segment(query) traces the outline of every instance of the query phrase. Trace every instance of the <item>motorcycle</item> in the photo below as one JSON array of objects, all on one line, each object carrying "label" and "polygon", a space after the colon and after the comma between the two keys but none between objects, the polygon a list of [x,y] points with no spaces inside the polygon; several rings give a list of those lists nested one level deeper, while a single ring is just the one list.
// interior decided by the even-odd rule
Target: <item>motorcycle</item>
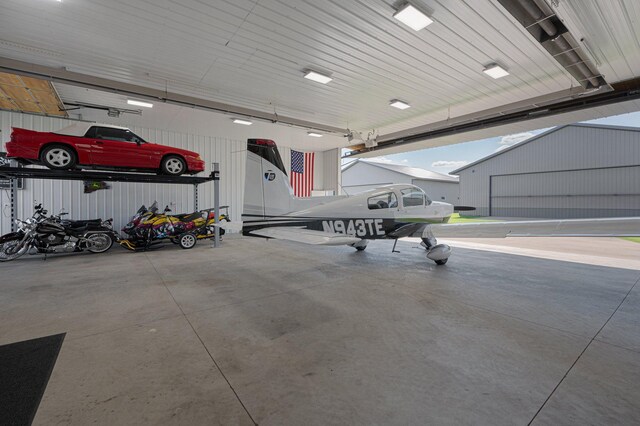
[{"label": "motorcycle", "polygon": [[[132,251],[147,250],[167,239],[185,249],[193,248],[199,239],[211,238],[215,236],[215,222],[213,209],[207,209],[192,213],[171,215],[167,214],[172,211],[167,206],[162,213],[158,213],[157,201],[148,208],[142,205],[126,226],[121,230],[129,236],[129,238],[118,241],[124,247]],[[229,221],[228,214],[228,206],[221,206],[226,211],[219,216],[219,221]],[[224,229],[219,228],[220,235],[224,235]]]},{"label": "motorcycle", "polygon": [[60,217],[67,214],[65,212],[58,215],[47,216],[48,212],[39,204],[35,206],[33,217],[23,220],[17,220],[18,230],[0,237],[0,261],[10,261],[18,258],[26,253],[33,254],[45,254],[79,252],[86,250],[93,253],[103,253],[110,249],[114,242],[119,239],[117,235],[112,228],[112,219],[104,221],[100,219],[88,220],[64,220]]}]

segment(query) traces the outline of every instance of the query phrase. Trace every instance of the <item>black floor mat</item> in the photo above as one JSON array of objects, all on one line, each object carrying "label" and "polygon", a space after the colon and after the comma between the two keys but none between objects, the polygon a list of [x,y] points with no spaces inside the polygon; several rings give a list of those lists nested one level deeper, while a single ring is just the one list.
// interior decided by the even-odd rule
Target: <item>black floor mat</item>
[{"label": "black floor mat", "polygon": [[31,425],[54,366],[65,335],[64,333],[0,346],[0,425]]}]

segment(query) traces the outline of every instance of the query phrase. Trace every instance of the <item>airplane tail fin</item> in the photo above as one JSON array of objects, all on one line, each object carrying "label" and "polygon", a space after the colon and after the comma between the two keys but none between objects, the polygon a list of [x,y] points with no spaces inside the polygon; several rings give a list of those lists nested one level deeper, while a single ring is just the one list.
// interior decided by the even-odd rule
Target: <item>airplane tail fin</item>
[{"label": "airplane tail fin", "polygon": [[274,141],[265,139],[247,139],[247,156],[243,216],[243,221],[262,220],[289,213],[293,210],[294,195],[283,163],[277,147]]}]

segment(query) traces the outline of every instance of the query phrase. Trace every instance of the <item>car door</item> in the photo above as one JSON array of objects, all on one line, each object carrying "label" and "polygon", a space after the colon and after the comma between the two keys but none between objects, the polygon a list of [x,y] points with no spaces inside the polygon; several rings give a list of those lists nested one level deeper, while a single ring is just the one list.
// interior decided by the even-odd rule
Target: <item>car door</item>
[{"label": "car door", "polygon": [[151,161],[151,156],[149,152],[143,148],[144,141],[138,137],[129,130],[123,129],[95,126],[91,136],[93,136],[92,141],[91,158],[93,165],[106,166],[141,168],[150,168],[155,167]]}]

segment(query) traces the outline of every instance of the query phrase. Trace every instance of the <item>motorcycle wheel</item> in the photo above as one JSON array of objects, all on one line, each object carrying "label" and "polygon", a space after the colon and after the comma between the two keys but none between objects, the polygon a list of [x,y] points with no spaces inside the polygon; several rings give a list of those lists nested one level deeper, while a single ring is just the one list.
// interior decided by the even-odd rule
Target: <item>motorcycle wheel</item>
[{"label": "motorcycle wheel", "polygon": [[20,239],[16,239],[14,240],[7,241],[4,243],[0,244],[0,262],[2,262],[14,260],[26,253],[28,250],[28,244]]},{"label": "motorcycle wheel", "polygon": [[113,240],[108,234],[104,233],[92,233],[86,239],[90,241],[87,246],[87,250],[93,253],[102,253],[107,251],[111,248],[113,244]]},{"label": "motorcycle wheel", "polygon": [[196,236],[190,233],[186,233],[179,237],[179,244],[182,249],[189,249],[193,248],[196,244],[197,240]]}]

